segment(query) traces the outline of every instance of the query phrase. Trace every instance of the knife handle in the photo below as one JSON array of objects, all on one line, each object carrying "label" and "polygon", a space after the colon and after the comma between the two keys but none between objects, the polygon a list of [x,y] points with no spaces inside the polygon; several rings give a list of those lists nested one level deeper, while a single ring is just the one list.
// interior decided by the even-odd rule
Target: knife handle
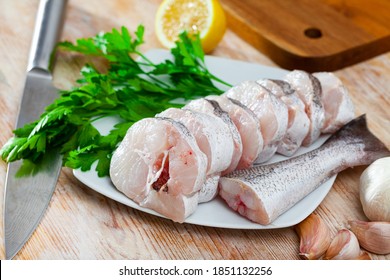
[{"label": "knife handle", "polygon": [[41,0],[39,4],[33,36],[28,63],[27,71],[34,69],[39,69],[45,71],[50,72],[49,65],[51,61],[51,55],[58,40],[62,28],[67,0]]}]

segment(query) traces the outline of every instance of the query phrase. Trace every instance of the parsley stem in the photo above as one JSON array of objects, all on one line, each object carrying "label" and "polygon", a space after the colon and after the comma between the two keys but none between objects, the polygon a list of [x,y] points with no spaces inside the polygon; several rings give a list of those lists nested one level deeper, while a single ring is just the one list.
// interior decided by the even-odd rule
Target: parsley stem
[{"label": "parsley stem", "polygon": [[170,85],[155,77],[154,75],[149,73],[145,73],[148,77],[157,83],[167,88],[170,88]]},{"label": "parsley stem", "polygon": [[[151,66],[155,68],[156,68],[156,64],[155,64],[145,56],[145,55],[138,51],[135,51],[135,55],[136,54],[149,64],[149,66]],[[142,61],[141,62],[142,64]]]},{"label": "parsley stem", "polygon": [[232,85],[228,83],[217,77],[209,72],[207,72],[209,77],[213,80],[218,82],[229,87],[232,87]]}]

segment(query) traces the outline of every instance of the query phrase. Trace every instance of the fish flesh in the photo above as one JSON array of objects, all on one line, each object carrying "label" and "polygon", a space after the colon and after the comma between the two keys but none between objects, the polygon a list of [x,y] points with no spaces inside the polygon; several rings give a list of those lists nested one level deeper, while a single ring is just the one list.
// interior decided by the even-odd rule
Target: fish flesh
[{"label": "fish flesh", "polygon": [[236,169],[245,169],[251,167],[256,159],[263,148],[263,138],[261,133],[260,124],[255,114],[247,107],[240,102],[236,100],[223,96],[213,95],[211,96],[207,96],[206,99],[211,100],[217,101],[221,108],[228,113],[233,122],[237,128],[242,140],[242,154],[237,166]]},{"label": "fish flesh", "polygon": [[324,107],[322,103],[322,90],[320,82],[316,77],[311,74],[304,71],[298,70],[293,70],[286,75],[284,79],[287,82],[294,88],[298,95],[305,104],[305,111],[310,120],[309,132],[305,138],[302,143],[303,146],[310,146],[313,142],[317,140],[321,133],[322,128],[325,120],[325,116]]},{"label": "fish flesh", "polygon": [[333,73],[327,72],[318,72],[313,74],[320,82],[322,90],[321,100],[324,107],[325,117],[324,123],[321,129],[321,133],[327,133],[331,134],[335,132],[355,117],[354,106],[346,88],[338,77],[336,77]]},{"label": "fish flesh", "polygon": [[207,157],[199,148],[194,137],[182,123],[168,118],[146,118],[137,122],[130,127],[122,141],[112,156],[110,167],[110,178],[116,188],[141,206],[155,211],[177,222],[182,222],[197,209],[199,198],[199,193],[206,179]]},{"label": "fish flesh", "polygon": [[217,195],[218,181],[220,174],[229,167],[233,156],[234,146],[233,139],[225,125],[224,121],[218,117],[187,109],[170,108],[156,115],[158,117],[165,117],[173,119],[182,123],[192,134],[195,138],[200,150],[207,156],[207,173],[206,180],[201,190],[199,198],[199,203],[207,202],[212,199]]},{"label": "fish flesh", "polygon": [[290,84],[282,80],[261,79],[256,82],[265,87],[287,105],[288,111],[288,122],[287,131],[277,147],[277,152],[285,156],[292,156],[301,147],[302,143],[309,131],[310,121],[305,111],[305,106],[302,100],[298,96],[295,90],[290,85]]},{"label": "fish flesh", "polygon": [[288,120],[288,110],[286,105],[268,90],[254,81],[244,81],[233,87],[224,93],[223,95],[240,102],[252,110],[257,117],[259,121],[264,144],[262,150],[255,161],[257,163],[267,162],[275,153],[280,142],[283,138],[287,130]]},{"label": "fish flesh", "polygon": [[234,148],[233,155],[229,163],[229,167],[221,172],[221,174],[228,174],[236,169],[242,154],[242,142],[240,134],[237,128],[230,117],[228,113],[224,111],[216,101],[212,100],[208,100],[204,98],[200,98],[202,99],[192,100],[182,108],[184,109],[188,109],[200,112],[211,115],[211,116],[215,116],[219,118],[225,123],[224,127],[225,131],[230,133],[234,144]]},{"label": "fish flesh", "polygon": [[264,225],[268,225],[332,176],[350,167],[370,164],[376,159],[390,155],[388,148],[367,129],[366,116],[363,115],[352,120],[329,138],[321,147],[305,154],[283,161],[267,165],[260,165],[244,170],[239,170],[220,178],[220,189],[219,194],[233,210],[255,222]]},{"label": "fish flesh", "polygon": [[195,138],[198,145],[201,151],[204,152],[208,159],[207,170],[207,174],[211,174],[225,170],[229,167],[233,155],[234,145],[232,137],[227,129],[225,129],[224,123],[221,119],[214,116],[191,110],[174,108],[170,108],[156,115],[158,117],[164,117],[173,119],[182,123],[191,133]]}]

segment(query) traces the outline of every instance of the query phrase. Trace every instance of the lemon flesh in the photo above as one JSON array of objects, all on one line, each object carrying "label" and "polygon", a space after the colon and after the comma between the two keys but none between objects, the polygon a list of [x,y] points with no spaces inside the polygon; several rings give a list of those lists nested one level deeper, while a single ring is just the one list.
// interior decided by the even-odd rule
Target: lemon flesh
[{"label": "lemon flesh", "polygon": [[218,0],[164,0],[160,5],[156,15],[156,33],[159,40],[162,45],[167,48],[171,48],[175,46],[175,42],[181,32],[186,31],[190,34],[194,34],[199,33],[203,49],[206,53],[212,51],[218,44],[222,38],[226,30],[226,19],[225,14]]}]

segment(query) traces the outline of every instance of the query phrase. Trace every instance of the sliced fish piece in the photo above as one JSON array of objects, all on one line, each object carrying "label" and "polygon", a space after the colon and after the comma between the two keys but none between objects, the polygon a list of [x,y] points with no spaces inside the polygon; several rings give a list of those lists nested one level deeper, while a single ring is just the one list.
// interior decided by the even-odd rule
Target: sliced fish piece
[{"label": "sliced fish piece", "polygon": [[167,117],[183,123],[194,136],[201,151],[206,155],[208,160],[207,167],[207,174],[206,179],[200,191],[199,203],[206,202],[214,198],[218,192],[218,181],[220,173],[228,168],[229,168],[233,156],[234,146],[233,139],[224,122],[221,118],[192,110],[186,109],[170,108],[156,115],[158,117]]},{"label": "sliced fish piece", "polygon": [[238,101],[224,96],[214,95],[212,96],[207,96],[206,99],[211,100],[217,101],[221,108],[228,113],[233,122],[237,128],[240,134],[242,142],[242,155],[237,165],[236,169],[245,169],[251,167],[256,159],[263,148],[263,138],[261,134],[260,124],[255,114],[247,107]]},{"label": "sliced fish piece", "polygon": [[213,115],[210,115],[192,110],[174,108],[170,108],[156,115],[158,117],[164,117],[171,118],[184,124],[195,138],[200,150],[208,157],[207,174],[212,174],[223,171],[229,167],[233,156],[234,144],[230,132],[227,130],[223,120]]},{"label": "sliced fish piece", "polygon": [[322,133],[331,133],[331,134],[335,132],[355,117],[354,106],[350,97],[348,91],[339,78],[332,73],[328,72],[318,72],[313,74],[320,82],[322,89],[322,95],[321,99],[324,107],[325,113],[325,120],[323,126],[321,130]]},{"label": "sliced fish piece", "polygon": [[302,100],[298,96],[295,90],[287,82],[280,80],[263,79],[256,81],[269,90],[280,99],[283,103],[287,105],[288,111],[288,124],[286,133],[280,142],[277,148],[277,153],[287,156],[292,156],[301,146],[304,139],[308,134],[310,125],[310,121],[305,111],[305,106]]},{"label": "sliced fish piece", "polygon": [[144,199],[140,205],[145,208],[151,209],[162,215],[167,218],[175,222],[181,223],[185,222],[185,219],[196,211],[198,205],[199,197],[199,192],[187,196],[182,194],[174,195],[169,194],[163,191],[159,192],[155,190],[154,192],[150,192],[148,196]]},{"label": "sliced fish piece", "polygon": [[220,178],[220,195],[232,209],[251,220],[264,225],[270,224],[278,217],[331,177],[347,168],[360,165],[368,165],[380,157],[390,156],[390,150],[367,129],[365,114],[351,121],[328,139],[321,147],[305,154],[284,161],[262,166],[256,166],[246,170],[239,170]]},{"label": "sliced fish piece", "polygon": [[240,102],[252,110],[257,117],[260,123],[261,133],[263,137],[264,145],[263,149],[260,153],[255,161],[257,163],[267,162],[275,153],[280,142],[283,138],[287,130],[288,120],[288,110],[286,105],[268,90],[254,81],[244,81],[228,90],[223,95],[236,100]]},{"label": "sliced fish piece", "polygon": [[198,203],[203,203],[208,202],[214,199],[218,194],[218,184],[220,176],[220,173],[215,173],[207,176],[205,181],[200,191],[199,192],[198,199]]},{"label": "sliced fish piece", "polygon": [[204,98],[200,98],[202,99],[192,100],[182,108],[184,109],[188,109],[208,114],[214,116],[216,116],[223,120],[225,124],[223,129],[231,134],[232,140],[233,138],[234,148],[233,155],[228,168],[222,171],[222,174],[226,174],[231,172],[235,170],[238,164],[242,154],[242,142],[240,134],[237,128],[234,124],[228,113],[221,109],[221,108],[217,102],[213,100],[208,100]]},{"label": "sliced fish piece", "polygon": [[321,85],[318,79],[312,75],[304,71],[299,70],[295,70],[290,72],[286,75],[284,80],[290,84],[296,91],[298,95],[305,105],[305,111],[310,120],[310,124],[309,131],[307,135],[303,141],[303,146],[308,146],[318,139],[321,133],[322,128],[325,120],[325,111],[322,103],[321,96],[322,94]]},{"label": "sliced fish piece", "polygon": [[207,157],[199,148],[194,137],[186,127],[181,123],[168,118],[145,118],[133,124],[127,132],[124,138],[112,156],[110,167],[110,178],[116,188],[141,206],[151,209],[177,222],[183,222],[190,214],[194,212],[198,203],[199,192],[205,181],[207,166]]}]

